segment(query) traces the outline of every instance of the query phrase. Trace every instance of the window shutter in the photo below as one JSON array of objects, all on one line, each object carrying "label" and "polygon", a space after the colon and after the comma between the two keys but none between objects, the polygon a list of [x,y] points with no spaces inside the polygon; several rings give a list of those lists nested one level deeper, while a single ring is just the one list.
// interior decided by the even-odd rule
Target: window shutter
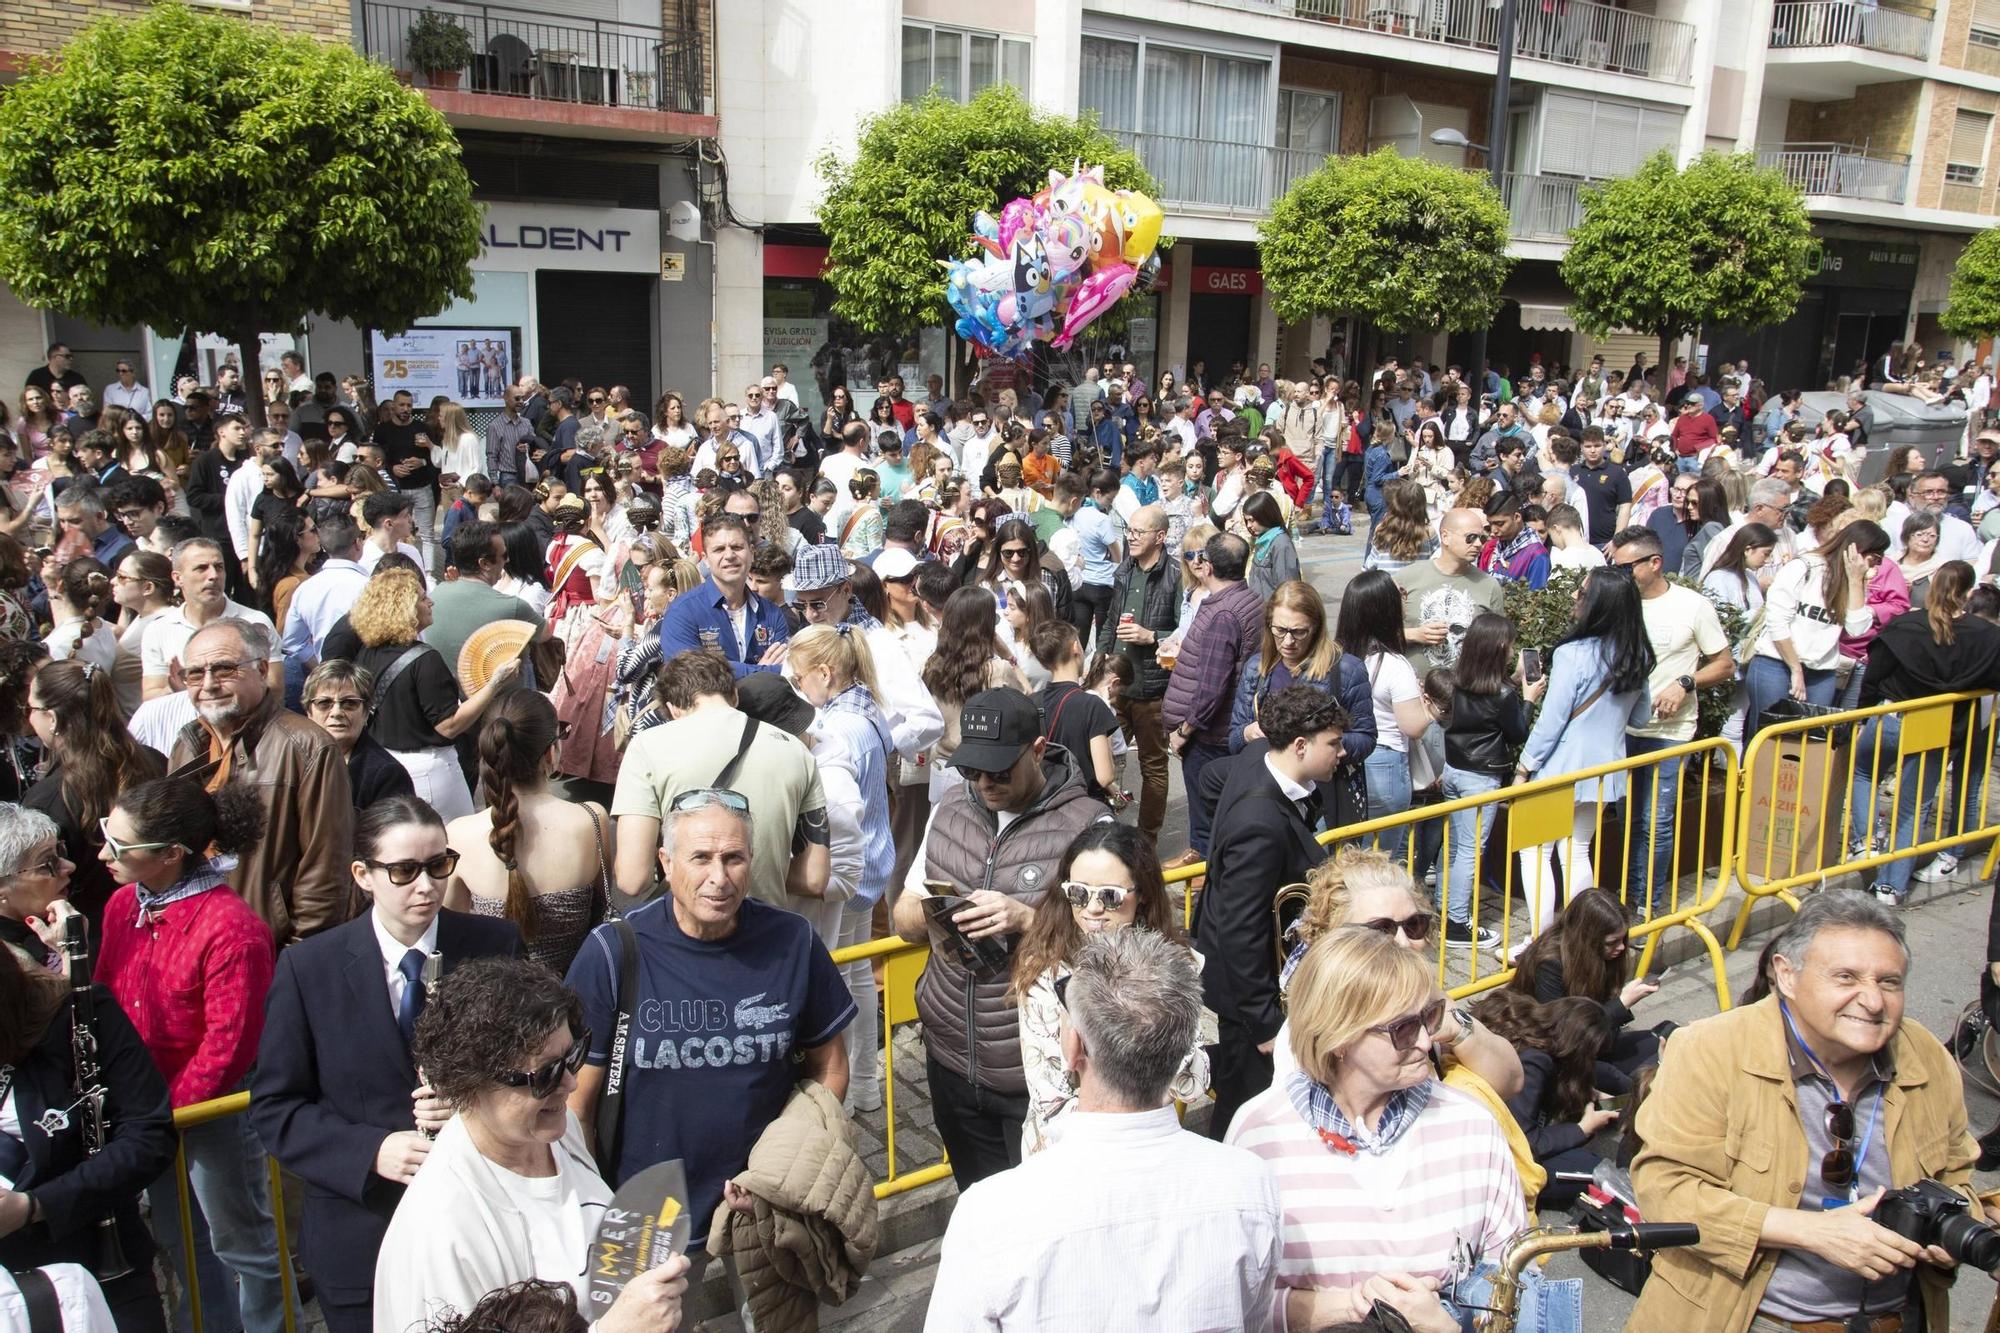
[{"label": "window shutter", "polygon": [[1630,104],[1602,101],[1597,104],[1595,133],[1589,146],[1590,168],[1588,174],[1595,178],[1614,178],[1630,174],[1638,166],[1638,148],[1641,113],[1639,108]]},{"label": "window shutter", "polygon": [[1991,113],[1960,110],[1956,114],[1947,159],[1949,164],[1981,168],[1985,165],[1988,134],[1992,119]]},{"label": "window shutter", "polygon": [[1596,105],[1591,100],[1551,93],[1544,100],[1540,166],[1544,173],[1574,176],[1591,176],[1592,141],[1596,130]]},{"label": "window shutter", "polygon": [[2000,0],[1973,0],[1971,20],[1972,27],[2000,33]]}]

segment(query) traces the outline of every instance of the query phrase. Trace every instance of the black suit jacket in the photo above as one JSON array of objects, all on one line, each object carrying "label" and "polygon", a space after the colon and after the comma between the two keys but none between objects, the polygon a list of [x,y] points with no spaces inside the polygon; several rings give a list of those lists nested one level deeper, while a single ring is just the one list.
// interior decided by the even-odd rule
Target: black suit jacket
[{"label": "black suit jacket", "polygon": [[[382,959],[369,914],[289,946],[280,953],[251,1084],[253,1126],[269,1153],[307,1184],[299,1253],[317,1283],[343,1302],[368,1301],[372,1293],[377,1252],[404,1188],[375,1174],[375,1157],[386,1135],[415,1128],[411,1095],[419,1080],[393,1015]],[[445,972],[469,959],[492,956],[520,957],[524,951],[518,930],[512,922],[442,911],[437,941]]]},{"label": "black suit jacket", "polygon": [[1297,806],[1284,794],[1263,760],[1269,746],[1258,741],[1236,757],[1215,808],[1205,890],[1200,896],[1196,928],[1197,946],[1204,955],[1203,984],[1205,1000],[1221,1019],[1245,1027],[1259,1044],[1275,1036],[1284,1019],[1279,1000],[1272,907],[1277,889],[1302,880],[1327,856]]},{"label": "black suit jacket", "polygon": [[[113,1217],[127,1258],[138,1267],[148,1263],[155,1246],[138,1210],[138,1195],[173,1163],[174,1139],[168,1089],[139,1036],[109,990],[96,986],[95,1024],[110,1133],[104,1149],[94,1157],[84,1154],[81,1111],[72,1109],[71,999],[59,1008],[35,1048],[14,1072],[13,1091],[29,1165],[15,1187],[35,1196],[44,1218],[0,1239],[0,1262],[13,1270],[66,1261],[91,1266],[98,1251],[97,1221]],[[51,1108],[68,1112],[69,1124],[50,1135],[36,1123]]]}]

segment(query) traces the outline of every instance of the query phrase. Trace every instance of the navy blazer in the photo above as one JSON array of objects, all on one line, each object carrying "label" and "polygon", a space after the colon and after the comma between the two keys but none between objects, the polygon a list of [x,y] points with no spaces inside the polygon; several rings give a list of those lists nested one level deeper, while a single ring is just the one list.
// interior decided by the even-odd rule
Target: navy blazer
[{"label": "navy blazer", "polygon": [[1273,1038],[1285,1018],[1280,1005],[1273,906],[1276,893],[1282,886],[1302,881],[1327,855],[1296,805],[1286,797],[1264,761],[1269,743],[1259,740],[1229,762],[1230,770],[1214,811],[1206,888],[1197,901],[1194,938],[1205,959],[1203,985],[1205,1002],[1221,1017],[1249,1029],[1257,1043]]},{"label": "navy blazer", "polygon": [[[94,1224],[106,1216],[114,1218],[127,1259],[143,1269],[154,1252],[154,1241],[139,1213],[138,1196],[172,1164],[175,1144],[167,1086],[136,1031],[111,993],[100,984],[95,991],[95,1024],[109,1126],[108,1142],[95,1157],[84,1154],[80,1112],[68,1109],[74,1104],[70,998],[60,1006],[36,1045],[14,1073],[13,1091],[29,1165],[16,1187],[35,1196],[44,1218],[0,1239],[0,1263],[14,1270],[67,1261],[91,1266],[99,1246]],[[48,1109],[69,1110],[69,1125],[50,1135],[35,1123]]]},{"label": "navy blazer", "polygon": [[[307,1184],[299,1254],[317,1283],[343,1303],[367,1302],[372,1296],[377,1252],[404,1188],[375,1174],[376,1153],[389,1133],[414,1129],[412,1092],[418,1085],[417,1073],[396,1024],[371,913],[281,950],[268,1004],[252,1083],[251,1124],[269,1153]],[[513,922],[441,910],[437,942],[446,972],[467,959],[492,956],[523,957],[522,939]]]}]

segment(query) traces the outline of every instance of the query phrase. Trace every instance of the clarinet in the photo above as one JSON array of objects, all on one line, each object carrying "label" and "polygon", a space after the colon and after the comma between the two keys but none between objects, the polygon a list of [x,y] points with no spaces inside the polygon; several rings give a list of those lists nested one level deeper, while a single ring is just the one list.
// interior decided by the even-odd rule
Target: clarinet
[{"label": "clarinet", "polygon": [[[83,1116],[79,1127],[87,1156],[95,1156],[103,1150],[111,1130],[105,1111],[106,1090],[103,1083],[95,1032],[95,1007],[86,919],[78,913],[64,920],[62,948],[72,993],[72,1049],[77,1106]],[[96,1259],[90,1266],[98,1280],[109,1281],[124,1277],[134,1271],[124,1252],[114,1218],[105,1215],[95,1223]]]}]

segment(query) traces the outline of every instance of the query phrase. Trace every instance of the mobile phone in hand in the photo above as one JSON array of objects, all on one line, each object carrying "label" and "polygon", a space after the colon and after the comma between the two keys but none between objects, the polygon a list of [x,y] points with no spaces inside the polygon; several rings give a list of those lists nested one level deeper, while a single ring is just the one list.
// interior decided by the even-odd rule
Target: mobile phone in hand
[{"label": "mobile phone in hand", "polygon": [[1543,678],[1543,662],[1540,650],[1532,649],[1521,649],[1521,658],[1524,683],[1532,684]]}]

